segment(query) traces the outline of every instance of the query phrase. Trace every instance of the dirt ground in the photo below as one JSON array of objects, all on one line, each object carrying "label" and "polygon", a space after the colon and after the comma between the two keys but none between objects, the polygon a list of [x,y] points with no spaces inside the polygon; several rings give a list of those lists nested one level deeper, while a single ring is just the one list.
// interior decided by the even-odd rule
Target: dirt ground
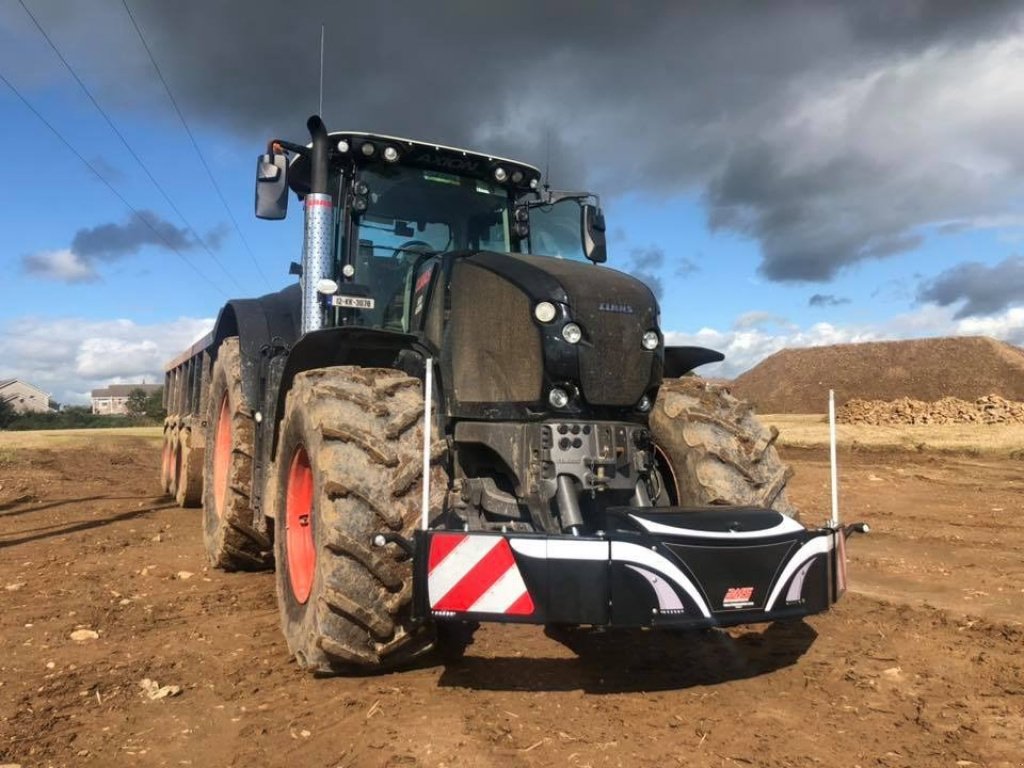
[{"label": "dirt ground", "polygon": [[[103,437],[98,445],[72,441],[42,448],[0,448],[0,762],[32,766],[648,766],[1024,766],[1024,532],[1024,460],[901,452],[842,452],[842,500],[846,518],[867,520],[875,531],[850,544],[852,590],[832,612],[801,624],[695,634],[613,633],[583,635],[570,648],[532,627],[484,627],[463,664],[446,668],[433,661],[414,669],[378,677],[316,679],[300,672],[288,658],[279,630],[271,574],[228,574],[207,570],[202,553],[199,510],[180,510],[157,491],[158,445],[149,439]],[[788,448],[785,455],[798,469],[791,490],[809,522],[826,517],[828,468],[825,450]],[[146,679],[181,691],[152,701],[139,684]],[[73,640],[73,631],[95,631],[94,639]]]}]

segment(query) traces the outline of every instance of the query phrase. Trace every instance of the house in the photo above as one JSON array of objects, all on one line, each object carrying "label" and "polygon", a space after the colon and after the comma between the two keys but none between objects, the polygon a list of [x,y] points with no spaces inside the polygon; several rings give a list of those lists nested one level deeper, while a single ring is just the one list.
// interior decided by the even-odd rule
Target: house
[{"label": "house", "polygon": [[126,406],[131,393],[136,390],[141,390],[148,395],[158,392],[162,389],[162,385],[156,384],[114,384],[104,388],[91,390],[92,414],[127,414]]},{"label": "house", "polygon": [[35,412],[48,412],[50,408],[50,394],[26,382],[14,378],[0,380],[0,399],[10,403],[18,413]]}]

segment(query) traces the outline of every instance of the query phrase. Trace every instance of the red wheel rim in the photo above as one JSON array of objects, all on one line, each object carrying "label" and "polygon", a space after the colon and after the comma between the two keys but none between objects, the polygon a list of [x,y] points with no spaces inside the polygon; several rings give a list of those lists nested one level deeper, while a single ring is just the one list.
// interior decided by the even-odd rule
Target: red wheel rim
[{"label": "red wheel rim", "polygon": [[313,477],[307,451],[300,445],[295,452],[289,468],[286,492],[286,540],[288,573],[292,592],[297,602],[304,604],[309,598],[315,571],[316,553],[313,538],[312,518],[313,508]]},{"label": "red wheel rim", "polygon": [[225,394],[221,402],[216,430],[213,474],[215,511],[218,517],[222,517],[228,486],[228,479],[232,450],[232,431],[231,416],[227,394]]}]

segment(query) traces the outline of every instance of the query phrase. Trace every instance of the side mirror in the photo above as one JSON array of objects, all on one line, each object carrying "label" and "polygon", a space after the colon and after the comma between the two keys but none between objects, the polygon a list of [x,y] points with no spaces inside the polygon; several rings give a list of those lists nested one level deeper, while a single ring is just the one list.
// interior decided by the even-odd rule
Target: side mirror
[{"label": "side mirror", "polygon": [[581,205],[581,227],[584,253],[588,259],[595,263],[604,263],[607,259],[607,254],[605,234],[605,221],[602,211],[596,206],[590,203]]},{"label": "side mirror", "polygon": [[255,214],[257,218],[269,220],[278,220],[286,218],[288,201],[287,166],[287,157],[283,154],[260,154],[257,164],[255,195]]}]

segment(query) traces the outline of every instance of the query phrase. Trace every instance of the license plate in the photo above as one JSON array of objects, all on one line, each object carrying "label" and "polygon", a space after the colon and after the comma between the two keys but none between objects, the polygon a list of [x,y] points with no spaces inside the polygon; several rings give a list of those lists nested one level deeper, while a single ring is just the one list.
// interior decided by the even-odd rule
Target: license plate
[{"label": "license plate", "polygon": [[368,297],[342,296],[336,295],[331,297],[331,306],[336,307],[370,310],[375,308],[375,299]]}]

